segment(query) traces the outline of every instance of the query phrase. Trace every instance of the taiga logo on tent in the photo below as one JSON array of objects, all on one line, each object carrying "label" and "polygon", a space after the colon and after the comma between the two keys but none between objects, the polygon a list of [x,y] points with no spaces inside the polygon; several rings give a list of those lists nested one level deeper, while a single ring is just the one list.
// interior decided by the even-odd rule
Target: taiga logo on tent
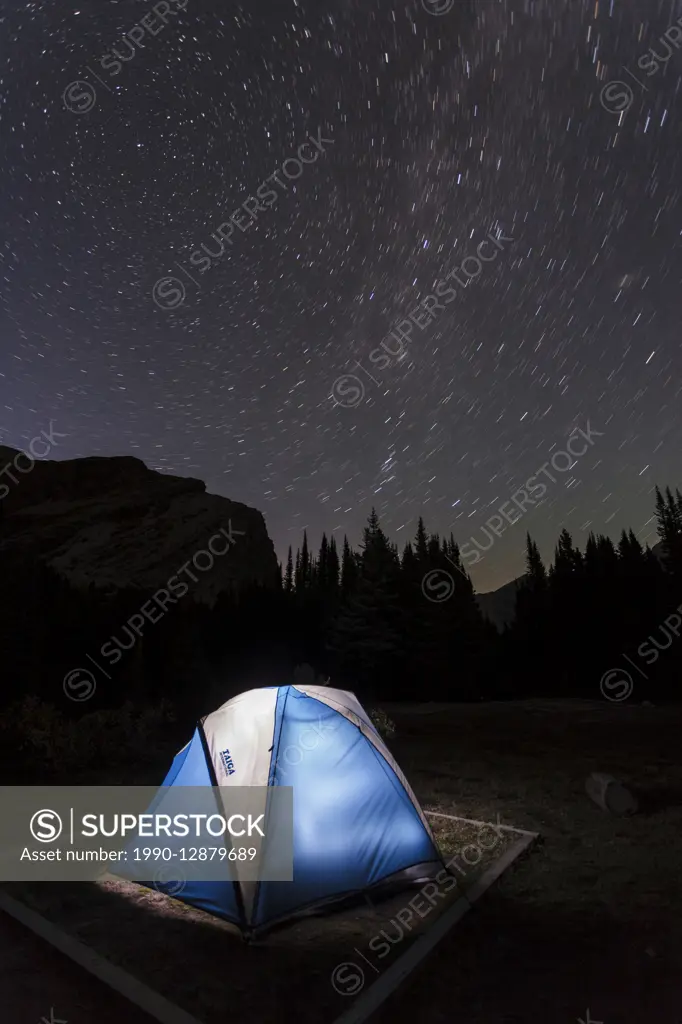
[{"label": "taiga logo on tent", "polygon": [[225,771],[228,776],[234,774],[235,772],[234,764],[228,749],[220,752],[221,761]]}]

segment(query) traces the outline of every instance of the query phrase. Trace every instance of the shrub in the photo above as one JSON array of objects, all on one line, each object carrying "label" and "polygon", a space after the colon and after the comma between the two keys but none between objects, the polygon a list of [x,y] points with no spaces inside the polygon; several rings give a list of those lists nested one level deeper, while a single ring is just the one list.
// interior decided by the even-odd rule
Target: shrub
[{"label": "shrub", "polygon": [[396,726],[392,719],[381,709],[376,708],[369,711],[370,717],[377,730],[385,739],[393,736],[396,732]]},{"label": "shrub", "polygon": [[88,781],[103,783],[103,778],[110,777],[112,784],[121,784],[128,776],[133,783],[136,770],[154,762],[167,739],[168,724],[173,721],[172,709],[165,701],[140,708],[128,702],[118,709],[101,710],[85,714],[77,720],[67,717],[52,706],[30,696],[9,707],[0,720],[0,741],[7,765],[16,773],[39,773],[46,781],[58,777],[87,775]]}]

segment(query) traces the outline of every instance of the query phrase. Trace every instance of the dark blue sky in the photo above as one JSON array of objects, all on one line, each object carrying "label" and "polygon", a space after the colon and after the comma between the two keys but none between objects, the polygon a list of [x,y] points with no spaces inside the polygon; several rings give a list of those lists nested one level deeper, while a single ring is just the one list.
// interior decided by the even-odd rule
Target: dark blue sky
[{"label": "dark blue sky", "polygon": [[[403,545],[422,513],[429,528],[488,545],[482,527],[588,423],[599,435],[570,470],[549,470],[543,501],[510,518],[471,577],[485,591],[521,572],[526,529],[547,556],[564,524],[582,545],[590,529],[616,536],[625,525],[653,543],[653,486],[680,483],[681,88],[682,44],[660,39],[682,14],[681,2],[597,0],[418,0],[403,4],[354,0],[236,4],[202,0],[163,4],[89,1],[81,4],[2,2],[1,197],[4,240],[1,246],[0,443],[22,448],[51,422],[65,437],[53,456],[134,454],[163,471],[203,478],[208,489],[262,509],[281,558],[306,530],[316,547],[323,529],[356,542],[372,504],[390,536]],[[453,272],[469,283],[417,324],[391,361],[379,360],[380,342]],[[514,239],[495,250],[476,248],[488,237]],[[319,134],[330,141],[317,150],[300,146]]]}]

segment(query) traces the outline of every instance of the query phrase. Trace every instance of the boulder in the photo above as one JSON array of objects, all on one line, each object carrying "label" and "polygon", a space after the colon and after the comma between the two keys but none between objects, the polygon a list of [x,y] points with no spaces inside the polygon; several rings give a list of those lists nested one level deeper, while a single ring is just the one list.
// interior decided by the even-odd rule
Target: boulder
[{"label": "boulder", "polygon": [[638,803],[636,798],[629,789],[613,776],[602,773],[592,773],[586,782],[586,791],[588,796],[603,810],[615,815],[621,816],[634,814],[638,809]]}]

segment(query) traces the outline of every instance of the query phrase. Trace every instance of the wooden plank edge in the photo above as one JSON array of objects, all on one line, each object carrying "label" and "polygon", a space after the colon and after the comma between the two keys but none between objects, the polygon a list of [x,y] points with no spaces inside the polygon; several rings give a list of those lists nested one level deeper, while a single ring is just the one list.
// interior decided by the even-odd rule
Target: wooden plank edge
[{"label": "wooden plank edge", "polygon": [[426,957],[473,905],[514,861],[530,847],[535,840],[536,834],[529,833],[514,844],[488,868],[484,871],[480,877],[434,925],[427,934],[421,937],[357,1000],[351,1008],[336,1019],[333,1024],[362,1024],[376,1011],[404,980]]},{"label": "wooden plank edge", "polygon": [[0,889],[0,909],[19,922],[92,975],[161,1024],[204,1024],[169,1001],[121,968],[111,963],[99,954]]},{"label": "wooden plank edge", "polygon": [[424,810],[424,814],[428,816],[439,817],[463,822],[486,827],[515,832],[521,835],[532,837],[536,840],[541,835],[537,832],[531,831],[517,827],[476,820],[434,811]]}]

